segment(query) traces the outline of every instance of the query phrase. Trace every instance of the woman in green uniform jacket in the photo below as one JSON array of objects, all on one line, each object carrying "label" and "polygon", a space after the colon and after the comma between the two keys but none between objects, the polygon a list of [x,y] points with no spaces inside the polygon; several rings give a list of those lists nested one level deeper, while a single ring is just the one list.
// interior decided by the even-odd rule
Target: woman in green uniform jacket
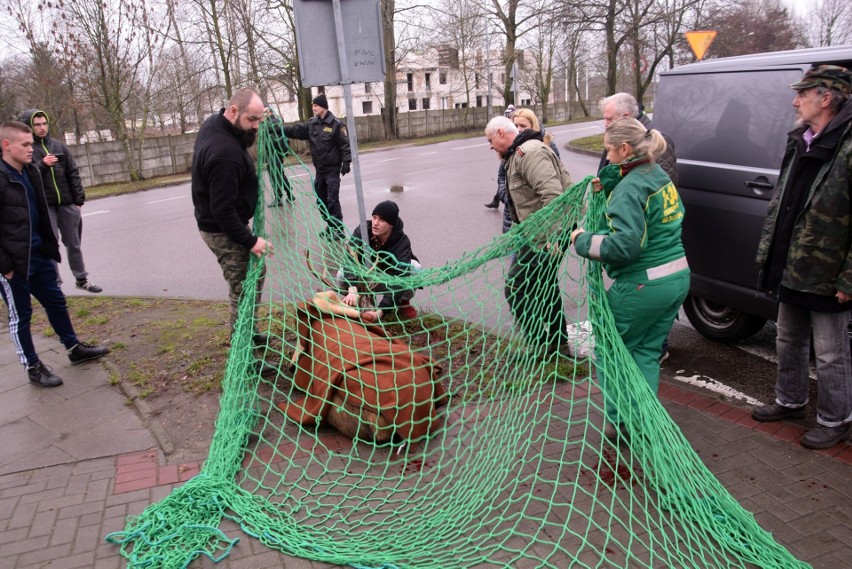
[{"label": "woman in green uniform jacket", "polygon": [[[614,281],[607,293],[616,328],[630,354],[653,392],[657,394],[660,370],[659,361],[660,349],[688,292],[690,275],[681,238],[681,227],[684,209],[677,190],[668,175],[653,160],[667,148],[661,132],[649,130],[633,117],[624,117],[612,123],[606,130],[604,144],[610,164],[599,173],[599,184],[608,199],[604,217],[598,225],[602,230],[594,232],[579,228],[572,232],[572,242],[578,255],[602,262],[607,273]],[[631,402],[628,398],[619,397],[611,385],[607,390],[606,378],[601,377],[608,423],[604,433],[610,438],[616,437],[623,421],[619,416]]]}]

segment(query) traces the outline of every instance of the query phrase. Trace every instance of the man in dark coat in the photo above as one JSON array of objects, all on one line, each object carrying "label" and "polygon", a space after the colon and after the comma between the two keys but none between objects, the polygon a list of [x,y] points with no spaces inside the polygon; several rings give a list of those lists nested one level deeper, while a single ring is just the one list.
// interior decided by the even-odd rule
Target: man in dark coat
[{"label": "man in dark coat", "polygon": [[45,188],[45,195],[49,208],[50,220],[54,233],[61,238],[66,250],[68,263],[76,282],[76,288],[99,294],[103,289],[89,280],[81,249],[82,223],[82,208],[85,202],[85,194],[78,168],[67,146],[61,141],[50,136],[49,131],[49,120],[45,112],[37,109],[30,109],[22,114],[21,121],[32,128],[34,137],[33,154],[33,164],[40,170]]},{"label": "man in dark coat", "polygon": [[109,352],[109,348],[93,346],[78,340],[69,316],[65,297],[58,285],[55,263],[60,261],[58,242],[50,224],[41,177],[37,169],[31,165],[33,150],[32,130],[25,124],[13,120],[0,125],[0,146],[2,150],[2,162],[0,166],[0,276],[0,292],[8,308],[10,335],[20,361],[26,368],[30,382],[41,387],[55,387],[62,384],[62,380],[43,364],[35,350],[30,328],[32,311],[31,296],[35,297],[44,308],[51,326],[66,349],[69,359],[73,365],[100,358]]},{"label": "man in dark coat", "polygon": [[232,333],[237,319],[239,302],[251,255],[260,256],[273,253],[272,244],[252,232],[249,223],[254,214],[259,196],[255,165],[247,149],[254,144],[259,124],[264,116],[264,105],[258,95],[250,89],[242,89],[233,95],[225,108],[205,121],[196,137],[191,174],[192,196],[196,221],[203,240],[216,256],[229,288],[229,320]]},{"label": "man in dark coat", "polygon": [[339,199],[341,176],[350,172],[351,154],[347,129],[328,109],[328,102],[325,94],[319,94],[313,101],[312,108],[314,115],[309,121],[283,127],[283,132],[288,139],[308,140],[310,147],[312,162],[316,170],[314,189],[319,202],[324,205],[323,216],[329,226],[324,235],[331,237],[343,237],[344,231],[342,210]]}]

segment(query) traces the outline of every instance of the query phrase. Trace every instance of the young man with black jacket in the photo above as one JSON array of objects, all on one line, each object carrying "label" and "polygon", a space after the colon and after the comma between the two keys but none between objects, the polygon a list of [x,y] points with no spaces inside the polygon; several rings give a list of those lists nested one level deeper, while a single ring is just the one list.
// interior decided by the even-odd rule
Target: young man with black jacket
[{"label": "young man with black jacket", "polygon": [[0,147],[3,151],[0,166],[0,276],[0,293],[8,307],[10,336],[20,361],[26,368],[30,382],[41,387],[55,387],[62,384],[62,380],[43,364],[35,350],[30,328],[32,311],[31,296],[35,297],[45,309],[51,326],[66,349],[72,365],[100,358],[109,352],[109,348],[93,346],[78,340],[69,316],[65,297],[58,285],[55,263],[60,261],[58,242],[51,228],[40,173],[32,166],[33,142],[32,130],[26,125],[13,120],[0,125]]},{"label": "young man with black jacket", "polygon": [[49,208],[50,221],[54,233],[65,245],[69,266],[75,278],[77,288],[99,294],[103,289],[89,280],[81,249],[82,221],[81,210],[85,202],[85,194],[78,168],[67,146],[63,142],[49,136],[49,120],[45,112],[37,109],[30,109],[22,114],[21,121],[32,128],[34,137],[33,152],[33,163],[40,171],[45,189],[45,195]]},{"label": "young man with black jacket", "polygon": [[[368,238],[370,263],[375,265],[375,269],[390,275],[401,276],[419,270],[420,264],[413,252],[409,237],[405,234],[403,221],[399,216],[399,209],[396,203],[388,200],[377,204],[372,213],[372,217],[367,223]],[[359,286],[367,285],[373,293],[384,293],[375,310],[364,313],[370,316],[370,321],[378,320],[387,312],[395,310],[398,318],[407,320],[416,317],[418,311],[409,303],[415,294],[413,289],[389,291],[382,285],[375,283],[365,283],[354,275],[341,271],[338,275],[339,285],[348,292],[341,301],[345,304],[354,307],[359,305]],[[361,261],[366,250],[360,226],[353,229],[352,246]]]}]

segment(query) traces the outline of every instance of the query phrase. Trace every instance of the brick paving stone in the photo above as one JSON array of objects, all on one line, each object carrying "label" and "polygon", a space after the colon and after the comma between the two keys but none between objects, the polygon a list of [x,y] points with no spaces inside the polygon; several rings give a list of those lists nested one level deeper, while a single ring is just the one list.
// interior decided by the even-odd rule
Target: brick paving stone
[{"label": "brick paving stone", "polygon": [[111,557],[109,558],[105,558],[97,559],[94,564],[93,569],[120,569],[126,565],[124,558],[120,557]]},{"label": "brick paving stone", "polygon": [[119,505],[109,506],[103,510],[103,518],[121,517],[125,517],[127,514],[127,504],[121,504]]},{"label": "brick paving stone", "polygon": [[61,466],[51,468],[51,472],[47,478],[46,487],[49,490],[59,488],[65,488],[68,484],[74,469],[73,465],[59,465]]},{"label": "brick paving stone", "polygon": [[4,497],[8,496],[7,490],[17,487],[28,485],[31,480],[31,476],[26,473],[13,473],[15,474],[0,475],[0,496]]},{"label": "brick paving stone", "polygon": [[22,553],[18,560],[19,565],[26,566],[54,560],[63,559],[70,554],[71,544],[62,544],[51,547],[34,549],[24,554]]},{"label": "brick paving stone", "polygon": [[21,527],[11,530],[5,530],[0,533],[0,545],[7,543],[12,543],[28,537],[30,529],[29,527]]},{"label": "brick paving stone", "polygon": [[79,517],[79,526],[83,527],[91,525],[100,524],[103,517],[103,510],[85,515]]},{"label": "brick paving stone", "polygon": [[150,497],[149,491],[145,489],[127,493],[117,494],[111,494],[106,498],[105,503],[106,507],[122,504],[129,504],[141,500],[148,501]]},{"label": "brick paving stone", "polygon": [[43,481],[37,481],[30,483],[24,482],[23,484],[11,486],[3,491],[2,497],[34,495],[39,494],[45,490],[46,482],[42,480]]},{"label": "brick paving stone", "polygon": [[21,504],[19,503],[15,508],[12,516],[6,524],[6,529],[12,529],[20,527],[29,527],[36,513],[37,503]]},{"label": "brick paving stone", "polygon": [[78,526],[78,520],[73,518],[67,518],[62,520],[57,521],[50,536],[50,544],[53,545],[68,543],[72,542],[76,534]]},{"label": "brick paving stone", "polygon": [[102,527],[102,534],[105,538],[106,534],[122,531],[125,529],[126,525],[127,517],[123,515],[122,516],[110,518],[105,518]]},{"label": "brick paving stone", "polygon": [[7,498],[0,498],[0,520],[5,520],[12,516],[14,508],[16,507],[20,498],[19,496],[12,496]]},{"label": "brick paving stone", "polygon": [[166,465],[166,466],[159,468],[157,474],[157,481],[158,485],[173,484],[179,482],[180,480],[178,465]]},{"label": "brick paving stone", "polygon": [[55,489],[45,491],[41,493],[24,495],[20,497],[21,503],[33,503],[40,502],[44,500],[57,499],[61,498],[67,494],[64,488],[53,488]]},{"label": "brick paving stone", "polygon": [[95,512],[103,512],[105,506],[103,500],[94,500],[90,501],[87,501],[77,505],[62,508],[59,513],[58,518],[63,519],[69,517],[79,517],[79,516]]},{"label": "brick paving stone", "polygon": [[148,489],[156,485],[156,470],[146,470],[143,477],[133,480],[116,481],[114,487],[114,493],[117,494],[133,492],[139,490]]},{"label": "brick paving stone", "polygon": [[42,535],[49,535],[53,532],[53,528],[57,517],[58,512],[55,510],[48,510],[50,511],[39,512],[35,515],[29,527],[29,537],[36,537]]},{"label": "brick paving stone", "polygon": [[100,525],[92,525],[79,528],[73,542],[73,552],[78,553],[90,551],[93,552],[101,542],[102,538]]},{"label": "brick paving stone", "polygon": [[0,544],[0,559],[10,556],[24,554],[30,551],[43,548],[48,546],[49,540],[48,536],[39,536],[39,537],[23,539],[21,540],[4,544]]}]

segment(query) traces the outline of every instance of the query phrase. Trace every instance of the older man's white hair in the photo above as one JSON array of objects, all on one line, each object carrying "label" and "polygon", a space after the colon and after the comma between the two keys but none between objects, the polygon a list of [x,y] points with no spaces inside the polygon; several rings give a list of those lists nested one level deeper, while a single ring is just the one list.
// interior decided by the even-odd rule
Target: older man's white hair
[{"label": "older man's white hair", "polygon": [[621,116],[626,114],[631,117],[636,118],[639,116],[639,109],[637,100],[631,94],[623,92],[619,92],[601,100],[599,109],[603,112],[608,105],[612,104],[614,114]]},{"label": "older man's white hair", "polygon": [[504,116],[498,116],[491,119],[485,127],[485,136],[489,138],[493,136],[499,128],[516,136],[519,132],[518,129],[510,119]]}]

